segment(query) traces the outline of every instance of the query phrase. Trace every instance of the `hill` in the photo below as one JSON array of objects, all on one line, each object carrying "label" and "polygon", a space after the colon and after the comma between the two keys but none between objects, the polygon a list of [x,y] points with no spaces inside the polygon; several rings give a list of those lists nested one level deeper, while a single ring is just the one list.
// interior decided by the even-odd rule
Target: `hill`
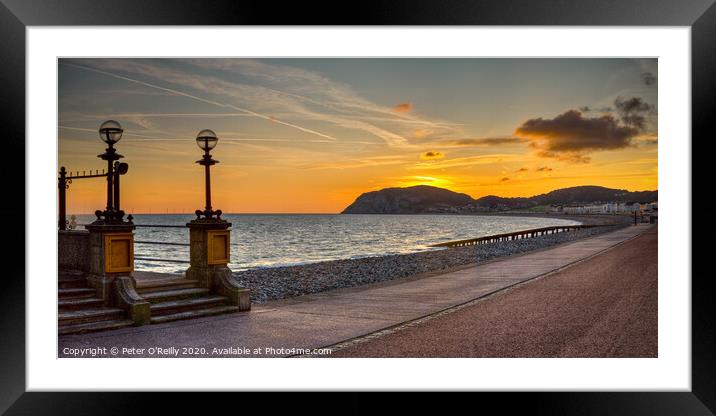
[{"label": "hill", "polygon": [[554,204],[567,204],[580,203],[603,202],[651,202],[658,199],[658,191],[643,191],[631,192],[627,190],[619,189],[614,189],[597,186],[579,186],[577,187],[565,188],[532,197],[531,199],[541,205]]},{"label": "hill", "polygon": [[432,208],[445,208],[468,205],[473,203],[473,198],[466,194],[458,193],[442,188],[422,185],[404,188],[387,188],[377,191],[364,193],[342,212],[348,214],[403,214],[427,212]]},{"label": "hill", "polygon": [[454,192],[446,189],[424,185],[403,188],[387,188],[362,194],[350,205],[344,209],[342,213],[349,214],[409,214],[439,212],[480,212],[530,208],[539,205],[551,205],[586,204],[604,202],[650,202],[658,200],[658,191],[645,191],[631,192],[627,190],[609,188],[597,186],[583,186],[559,189],[548,193],[527,197],[506,198],[492,195],[474,199],[467,194]]}]

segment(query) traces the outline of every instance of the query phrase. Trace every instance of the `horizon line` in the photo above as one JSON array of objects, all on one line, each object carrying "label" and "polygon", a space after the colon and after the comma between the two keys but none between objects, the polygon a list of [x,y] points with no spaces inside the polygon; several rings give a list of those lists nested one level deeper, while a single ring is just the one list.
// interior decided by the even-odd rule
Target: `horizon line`
[{"label": "horizon line", "polygon": [[[499,198],[511,199],[524,198],[528,199],[548,193],[564,189],[583,187],[598,187],[617,190],[624,190],[627,192],[658,192],[658,187],[655,189],[632,191],[628,189],[623,189],[611,188],[599,185],[580,185],[564,188],[559,188],[540,194],[534,194],[530,196],[526,196],[504,197],[492,194],[486,195],[476,198],[471,195],[453,190],[432,185],[420,184],[419,185],[388,187],[373,191],[366,191],[357,196],[356,200],[361,196],[367,193],[374,192],[378,192],[387,189],[404,189],[423,186],[447,190],[451,192],[468,195],[471,198],[476,201],[482,198],[495,196]],[[226,212],[221,215],[312,215],[343,214],[341,212]],[[195,212],[125,212],[129,215],[196,215]],[[68,213],[68,215],[95,215],[95,211],[90,212]]]}]

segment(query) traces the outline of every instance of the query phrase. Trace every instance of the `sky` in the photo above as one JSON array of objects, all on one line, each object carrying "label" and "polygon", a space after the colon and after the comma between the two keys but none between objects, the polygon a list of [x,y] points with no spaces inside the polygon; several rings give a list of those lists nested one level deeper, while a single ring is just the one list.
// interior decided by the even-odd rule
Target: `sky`
[{"label": "sky", "polygon": [[[658,59],[568,59],[424,58],[114,59],[58,59],[58,163],[72,172],[106,167],[97,156],[105,150],[97,131],[102,122],[111,118],[121,124],[125,132],[116,147],[130,167],[122,182],[122,208],[129,213],[189,213],[204,206],[203,168],[195,163],[202,155],[194,140],[199,130],[212,129],[220,139],[212,154],[220,163],[212,167],[212,206],[228,213],[333,213],[341,211],[362,193],[389,187],[432,185],[478,197],[493,195],[509,197],[530,196],[570,186],[595,185],[631,190],[657,190],[658,110]],[[105,207],[106,183],[99,178],[72,182],[67,199],[67,213],[89,213]]]}]

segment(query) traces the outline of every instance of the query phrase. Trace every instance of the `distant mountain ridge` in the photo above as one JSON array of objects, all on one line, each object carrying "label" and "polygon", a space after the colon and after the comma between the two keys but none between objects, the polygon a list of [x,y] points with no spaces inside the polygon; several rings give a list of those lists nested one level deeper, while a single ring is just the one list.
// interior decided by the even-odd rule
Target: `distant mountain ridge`
[{"label": "distant mountain ridge", "polygon": [[454,192],[446,189],[424,185],[402,188],[387,188],[377,191],[363,193],[350,205],[343,210],[343,214],[410,214],[436,212],[450,212],[454,210],[481,212],[529,208],[540,205],[552,205],[585,204],[601,202],[650,202],[658,200],[658,191],[641,191],[631,192],[627,190],[609,188],[597,186],[580,186],[555,190],[548,193],[527,197],[520,197],[510,198],[491,195],[475,199],[466,194]]}]

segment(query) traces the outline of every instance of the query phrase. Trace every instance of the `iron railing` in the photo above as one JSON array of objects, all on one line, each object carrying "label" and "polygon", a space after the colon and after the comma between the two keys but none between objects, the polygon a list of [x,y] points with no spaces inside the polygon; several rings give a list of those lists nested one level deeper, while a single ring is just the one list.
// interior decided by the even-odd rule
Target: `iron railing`
[{"label": "iron railing", "polygon": [[[108,170],[103,169],[87,170],[69,172],[62,166],[59,172],[58,181],[58,201],[59,205],[58,210],[58,226],[59,230],[66,230],[69,224],[66,218],[66,211],[67,191],[74,180],[97,178],[106,178],[108,183],[107,188],[107,205],[106,210],[103,214],[112,214],[112,210],[115,216],[121,212],[120,219],[125,215],[120,209],[120,176],[126,174],[128,170],[128,164],[115,161],[113,165],[114,157],[121,158],[122,156],[112,152],[112,156],[108,160]],[[104,157],[111,153],[105,153]]]},{"label": "iron railing", "polygon": [[[582,224],[582,225],[555,226],[524,230],[510,233],[505,233],[471,239],[453,241],[434,244],[429,247],[460,247],[485,244],[497,242],[531,238],[539,236],[589,228],[607,226],[602,224],[598,225],[593,224],[589,225]],[[134,240],[138,244],[178,246],[182,246],[189,247],[190,243],[182,243],[140,240]],[[134,256],[136,260],[189,264],[190,260],[164,259],[158,258],[140,257]],[[135,227],[156,228],[186,228],[185,226],[179,225],[145,224],[135,224]]]}]

